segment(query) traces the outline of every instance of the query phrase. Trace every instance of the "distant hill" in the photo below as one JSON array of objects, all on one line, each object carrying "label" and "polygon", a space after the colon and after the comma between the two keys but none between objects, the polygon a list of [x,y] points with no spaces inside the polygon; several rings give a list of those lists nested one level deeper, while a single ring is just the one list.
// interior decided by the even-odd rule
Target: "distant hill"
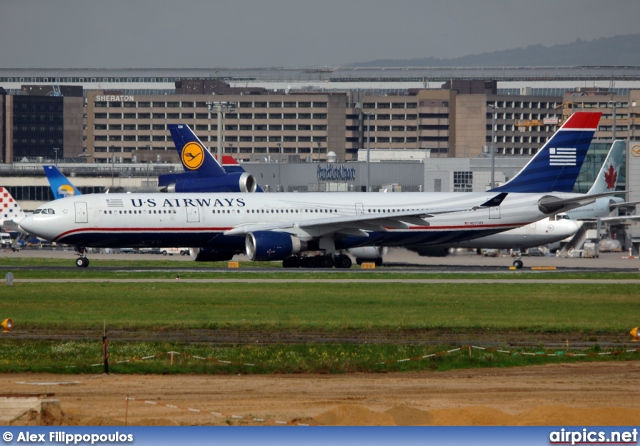
[{"label": "distant hill", "polygon": [[397,67],[401,66],[426,67],[480,67],[525,66],[640,66],[640,34],[632,34],[598,39],[590,41],[578,40],[572,43],[549,46],[539,45],[533,45],[523,48],[518,48],[448,59],[443,59],[430,57],[426,58],[399,60],[381,59],[368,62],[356,63],[349,65],[360,67]]}]

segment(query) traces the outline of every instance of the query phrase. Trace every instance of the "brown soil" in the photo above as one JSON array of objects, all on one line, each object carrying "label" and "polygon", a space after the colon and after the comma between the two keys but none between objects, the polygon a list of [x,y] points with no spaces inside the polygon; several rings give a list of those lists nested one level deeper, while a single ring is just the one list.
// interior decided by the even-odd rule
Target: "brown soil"
[{"label": "brown soil", "polygon": [[59,400],[61,409],[37,417],[31,412],[13,421],[13,425],[38,424],[62,425],[245,425],[286,423],[324,425],[636,425],[640,396],[640,361],[552,365],[502,369],[459,370],[448,372],[330,375],[221,376],[199,375],[194,376],[86,375],[0,374],[0,387],[4,395],[46,394]]}]

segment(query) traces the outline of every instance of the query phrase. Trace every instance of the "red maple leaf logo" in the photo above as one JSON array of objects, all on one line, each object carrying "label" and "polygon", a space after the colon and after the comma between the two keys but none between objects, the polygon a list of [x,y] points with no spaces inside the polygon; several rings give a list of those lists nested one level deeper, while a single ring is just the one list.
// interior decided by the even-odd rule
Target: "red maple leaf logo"
[{"label": "red maple leaf logo", "polygon": [[610,165],[608,171],[605,171],[604,177],[607,185],[607,189],[614,189],[616,185],[617,175],[613,167],[613,165]]}]

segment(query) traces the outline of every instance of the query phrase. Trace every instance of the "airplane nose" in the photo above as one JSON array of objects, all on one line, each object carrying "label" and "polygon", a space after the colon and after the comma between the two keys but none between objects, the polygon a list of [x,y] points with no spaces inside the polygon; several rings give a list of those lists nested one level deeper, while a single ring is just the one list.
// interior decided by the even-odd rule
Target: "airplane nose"
[{"label": "airplane nose", "polygon": [[574,234],[578,231],[579,228],[578,223],[572,220],[566,220],[566,226],[565,228],[566,236],[570,236]]},{"label": "airplane nose", "polygon": [[34,234],[35,233],[35,229],[33,225],[34,221],[34,217],[32,216],[25,216],[19,223],[20,228],[26,232]]}]

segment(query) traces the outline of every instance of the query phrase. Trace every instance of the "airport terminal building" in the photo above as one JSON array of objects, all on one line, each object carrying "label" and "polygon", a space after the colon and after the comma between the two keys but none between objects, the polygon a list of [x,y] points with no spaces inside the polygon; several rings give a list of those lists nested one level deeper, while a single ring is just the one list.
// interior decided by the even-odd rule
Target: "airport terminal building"
[{"label": "airport terminal building", "polygon": [[619,189],[628,191],[628,201],[640,201],[640,188],[625,185],[626,178],[639,178],[634,165],[640,119],[640,70],[600,71],[594,69],[576,74],[576,70],[489,70],[445,72],[386,69],[348,70],[253,70],[219,71],[178,70],[0,70],[0,165],[5,185],[28,210],[51,198],[40,165],[57,162],[84,193],[110,188],[152,187],[159,173],[182,171],[167,126],[172,123],[187,123],[207,146],[235,156],[267,191],[362,191],[369,181],[371,190],[404,191],[479,191],[488,188],[491,174],[490,147],[495,146],[495,181],[507,181],[529,160],[575,109],[601,110],[603,115],[578,188],[586,192],[613,138],[627,140],[627,172],[618,179]]}]

